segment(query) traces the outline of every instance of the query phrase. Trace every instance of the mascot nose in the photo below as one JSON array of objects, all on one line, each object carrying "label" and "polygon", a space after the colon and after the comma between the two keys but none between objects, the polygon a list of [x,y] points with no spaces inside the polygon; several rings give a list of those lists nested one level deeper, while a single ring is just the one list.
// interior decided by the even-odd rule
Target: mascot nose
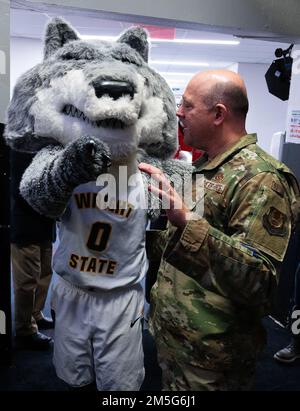
[{"label": "mascot nose", "polygon": [[126,95],[130,95],[133,99],[134,91],[133,85],[128,82],[123,81],[105,80],[101,79],[97,79],[92,82],[92,85],[94,88],[97,98],[101,98],[103,95],[107,95],[111,97],[115,100],[119,99],[121,97]]}]

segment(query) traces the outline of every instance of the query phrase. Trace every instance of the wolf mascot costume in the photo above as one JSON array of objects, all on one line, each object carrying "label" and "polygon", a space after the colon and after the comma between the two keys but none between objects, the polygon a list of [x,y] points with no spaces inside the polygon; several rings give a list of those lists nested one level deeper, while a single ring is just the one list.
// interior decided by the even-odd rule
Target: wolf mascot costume
[{"label": "wolf mascot costume", "polygon": [[[59,278],[52,291],[52,303],[56,316],[54,362],[58,376],[73,387],[84,387],[96,380],[98,390],[139,390],[144,377],[141,322],[144,302],[143,291],[140,283],[148,268],[145,247],[145,234],[148,217],[156,212],[140,206],[147,189],[147,178],[138,172],[138,161],[145,161],[161,168],[168,175],[184,176],[189,167],[180,161],[170,160],[177,148],[177,127],[174,96],[166,83],[147,63],[148,55],[147,33],[141,28],[129,28],[115,43],[83,41],[65,21],[56,17],[47,26],[43,61],[21,76],[15,87],[13,97],[8,110],[7,141],[13,149],[38,153],[24,174],[20,186],[21,194],[35,210],[42,214],[60,219],[59,245],[53,260],[53,267]],[[116,196],[108,201],[107,183],[112,175],[116,184]]]}]

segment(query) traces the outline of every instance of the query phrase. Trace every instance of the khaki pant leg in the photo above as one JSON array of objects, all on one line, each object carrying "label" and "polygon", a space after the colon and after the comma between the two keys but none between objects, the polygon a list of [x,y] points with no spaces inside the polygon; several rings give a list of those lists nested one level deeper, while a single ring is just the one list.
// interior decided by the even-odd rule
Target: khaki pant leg
[{"label": "khaki pant leg", "polygon": [[33,312],[33,316],[36,321],[38,321],[43,318],[42,309],[43,311],[52,275],[52,243],[50,242],[48,243],[43,243],[40,247],[40,270],[38,274],[37,281],[37,286],[36,286],[34,303]]},{"label": "khaki pant leg", "polygon": [[15,310],[15,319],[16,335],[21,336],[30,335],[37,332],[37,325],[32,315],[35,297],[36,281],[37,276],[39,276],[40,268],[40,249],[38,245],[31,245],[23,247],[20,247],[15,244],[11,244],[11,252],[14,288]]}]

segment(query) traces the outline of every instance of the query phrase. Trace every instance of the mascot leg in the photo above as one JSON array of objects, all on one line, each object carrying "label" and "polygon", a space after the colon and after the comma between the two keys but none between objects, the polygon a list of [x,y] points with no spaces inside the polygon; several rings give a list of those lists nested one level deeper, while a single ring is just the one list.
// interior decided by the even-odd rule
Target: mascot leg
[{"label": "mascot leg", "polygon": [[55,313],[54,363],[58,377],[74,388],[79,386],[81,390],[96,381],[98,391],[108,390],[137,391],[142,384],[144,377],[144,360],[142,344],[142,326],[144,299],[142,286],[138,284],[125,289],[118,289],[105,291],[85,290],[71,284],[59,277],[52,290],[52,307]]}]

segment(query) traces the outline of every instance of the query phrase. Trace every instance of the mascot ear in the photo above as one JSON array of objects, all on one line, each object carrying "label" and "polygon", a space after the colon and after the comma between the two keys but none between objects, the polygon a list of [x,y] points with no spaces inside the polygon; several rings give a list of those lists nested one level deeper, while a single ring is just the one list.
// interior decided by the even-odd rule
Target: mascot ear
[{"label": "mascot ear", "polygon": [[131,48],[135,49],[142,57],[147,63],[148,61],[149,47],[147,31],[140,27],[132,27],[134,28],[130,28],[122,34],[118,40],[118,42],[124,43],[128,44]]},{"label": "mascot ear", "polygon": [[79,39],[79,38],[75,30],[67,23],[61,18],[58,17],[51,20],[48,24],[46,30],[45,36],[44,55],[44,59],[45,59],[52,55],[56,51],[70,41]]}]

